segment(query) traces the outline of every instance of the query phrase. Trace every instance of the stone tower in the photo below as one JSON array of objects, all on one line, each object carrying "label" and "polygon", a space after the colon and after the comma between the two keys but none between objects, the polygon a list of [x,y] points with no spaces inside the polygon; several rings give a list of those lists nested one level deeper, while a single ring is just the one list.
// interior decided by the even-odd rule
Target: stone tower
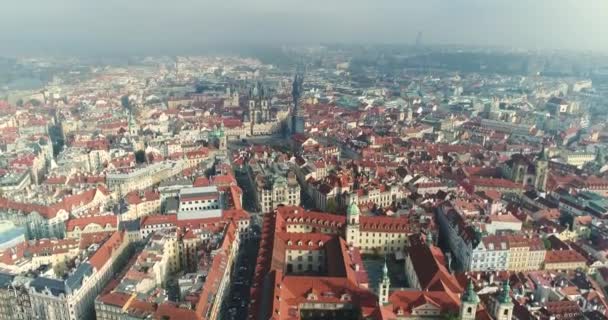
[{"label": "stone tower", "polygon": [[513,313],[513,305],[512,300],[510,296],[510,287],[508,281],[509,280],[505,280],[502,286],[502,290],[499,294],[496,305],[494,315],[496,320],[511,320]]},{"label": "stone tower", "polygon": [[383,268],[383,276],[378,289],[378,298],[379,304],[380,306],[388,304],[389,293],[390,287],[390,279],[388,275],[388,269],[386,261],[386,257],[385,260]]},{"label": "stone tower", "polygon": [[132,136],[137,136],[138,134],[138,129],[137,124],[135,120],[131,111],[128,111],[128,126],[129,134]]},{"label": "stone tower", "polygon": [[459,316],[459,320],[474,320],[476,316],[477,309],[479,302],[479,298],[474,290],[473,284],[471,280],[469,280],[467,287],[461,298],[461,304]]},{"label": "stone tower", "polygon": [[359,246],[360,224],[359,226],[360,210],[357,204],[352,200],[347,209],[347,218],[346,235],[347,239],[346,240],[349,245],[354,246]]},{"label": "stone tower", "polygon": [[224,129],[224,123],[222,122],[219,130],[218,137],[218,149],[221,150],[226,150],[227,146],[227,140]]},{"label": "stone tower", "polygon": [[535,164],[536,173],[535,178],[535,183],[534,185],[536,189],[543,192],[546,191],[546,186],[548,175],[548,159],[546,150],[543,145],[542,150]]},{"label": "stone tower", "polygon": [[304,75],[303,68],[297,67],[296,74],[292,83],[292,98],[294,106],[293,106],[291,118],[291,128],[293,134],[304,133],[305,126],[304,122],[303,113],[299,104],[299,100],[304,92],[303,85],[304,79]]}]

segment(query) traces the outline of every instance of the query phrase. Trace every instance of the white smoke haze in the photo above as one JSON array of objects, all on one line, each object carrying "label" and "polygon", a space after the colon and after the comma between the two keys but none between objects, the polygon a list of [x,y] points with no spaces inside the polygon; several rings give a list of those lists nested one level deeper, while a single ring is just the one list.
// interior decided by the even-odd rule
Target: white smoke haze
[{"label": "white smoke haze", "polygon": [[71,0],[2,0],[0,6],[0,55],[39,54],[112,54],[156,52],[176,53],[194,51],[220,45],[243,46],[251,45],[314,44],[325,42],[358,43],[413,43],[418,32],[423,32],[423,43],[492,46],[531,49],[564,49],[582,51],[608,51],[608,40],[604,37],[608,30],[608,1],[604,0],[326,0]]}]

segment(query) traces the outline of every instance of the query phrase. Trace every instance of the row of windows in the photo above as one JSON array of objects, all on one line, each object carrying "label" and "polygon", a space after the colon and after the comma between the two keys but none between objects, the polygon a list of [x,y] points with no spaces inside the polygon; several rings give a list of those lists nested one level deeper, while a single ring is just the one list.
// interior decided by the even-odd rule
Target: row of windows
[{"label": "row of windows", "polygon": [[[398,239],[397,241],[396,239],[397,244],[404,243],[405,243],[405,240],[402,240]],[[388,239],[387,241],[378,240],[378,244],[387,243]],[[373,238],[371,241],[371,244],[375,244],[376,241]],[[390,244],[395,244],[395,241],[396,240],[391,240]],[[367,244],[369,243],[369,239],[365,239],[365,243]]]},{"label": "row of windows", "polygon": [[181,203],[186,204],[195,204],[204,203],[213,202],[217,202],[217,200],[216,199],[213,199],[209,200],[198,200],[188,201],[184,201]]},{"label": "row of windows", "polygon": [[390,250],[390,252],[392,252],[396,250],[399,250],[399,247],[387,246],[382,247],[368,246],[362,246],[362,247],[365,251],[376,250],[385,251],[385,252]]},{"label": "row of windows", "polygon": [[211,206],[207,206],[191,207],[187,207],[180,209],[183,211],[189,211],[206,210],[215,209],[219,209],[219,206],[217,205],[213,205]]},{"label": "row of windows", "polygon": [[[304,268],[305,265],[301,264],[295,264],[296,268],[296,270],[293,270],[293,265],[291,264],[287,264],[287,268],[288,272],[298,271],[303,272],[301,271],[305,271]],[[308,264],[306,270],[307,271],[317,271],[314,269],[320,269],[318,265],[317,268],[314,268],[313,264]]]},{"label": "row of windows", "polygon": [[[308,255],[306,260],[309,262],[312,262],[314,260],[312,255]],[[299,261],[304,261],[303,256],[298,256],[296,260]],[[320,256],[317,258],[321,261],[325,260],[324,259],[324,256]],[[288,257],[288,261],[293,261],[293,258],[295,257],[289,256]]]}]

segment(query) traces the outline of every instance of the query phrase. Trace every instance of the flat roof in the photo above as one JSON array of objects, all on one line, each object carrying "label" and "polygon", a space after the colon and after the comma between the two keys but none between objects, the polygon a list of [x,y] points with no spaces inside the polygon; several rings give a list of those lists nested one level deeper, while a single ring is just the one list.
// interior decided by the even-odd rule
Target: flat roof
[{"label": "flat roof", "polygon": [[204,194],[215,193],[219,192],[217,186],[203,186],[205,187],[200,187],[184,188],[180,190],[180,195],[184,196],[193,195]]}]

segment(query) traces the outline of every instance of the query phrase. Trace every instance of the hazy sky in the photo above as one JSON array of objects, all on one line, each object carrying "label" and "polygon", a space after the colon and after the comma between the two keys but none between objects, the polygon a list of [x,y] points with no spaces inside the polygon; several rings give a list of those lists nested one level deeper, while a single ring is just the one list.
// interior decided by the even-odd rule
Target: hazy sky
[{"label": "hazy sky", "polygon": [[31,54],[90,54],[163,52],[178,53],[224,44],[230,45],[338,42],[363,42],[414,43],[417,32],[422,30],[424,43],[438,43],[488,45],[502,45],[510,47],[566,49],[608,51],[608,0],[175,0],[2,0],[0,15],[0,55]]}]

